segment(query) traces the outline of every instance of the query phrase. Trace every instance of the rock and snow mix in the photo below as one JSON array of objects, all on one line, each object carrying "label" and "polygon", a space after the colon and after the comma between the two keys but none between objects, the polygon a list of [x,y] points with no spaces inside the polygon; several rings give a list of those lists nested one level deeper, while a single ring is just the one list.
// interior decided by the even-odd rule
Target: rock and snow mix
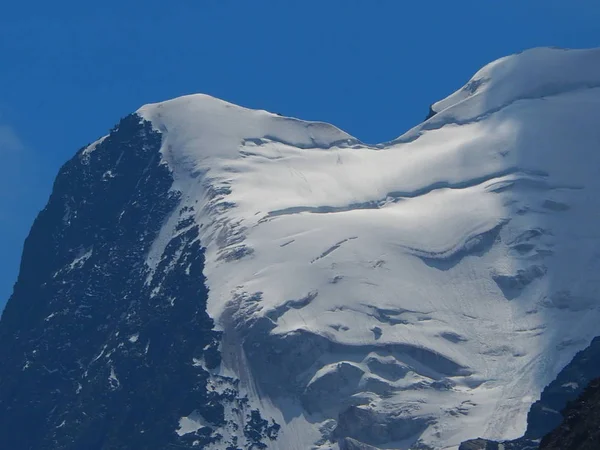
[{"label": "rock and snow mix", "polygon": [[[205,273],[210,291],[208,311],[224,332],[222,347],[224,370],[233,372],[250,395],[283,427],[273,449],[337,448],[336,440],[403,449],[418,442],[434,448],[456,448],[461,441],[478,436],[497,439],[514,438],[524,433],[528,408],[559,370],[595,336],[599,319],[600,261],[600,50],[576,51],[536,49],[498,60],[482,69],[460,90],[432,106],[437,115],[392,142],[369,146],[331,125],[283,117],[263,111],[250,110],[199,94],[143,107],[137,112],[163,134],[162,158],[174,174],[176,188],[201,229],[200,238],[206,250]],[[147,259],[152,268],[177,230],[176,218],[166,222]],[[197,423],[186,417],[180,428]]]}]

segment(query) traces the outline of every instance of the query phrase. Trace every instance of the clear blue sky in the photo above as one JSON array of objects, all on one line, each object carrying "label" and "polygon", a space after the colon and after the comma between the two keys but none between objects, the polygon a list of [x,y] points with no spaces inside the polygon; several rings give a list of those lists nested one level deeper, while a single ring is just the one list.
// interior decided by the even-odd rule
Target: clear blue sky
[{"label": "clear blue sky", "polygon": [[79,148],[104,134],[120,118],[144,104],[189,93],[204,92],[244,106],[265,109],[287,115],[333,123],[365,142],[373,143],[393,139],[424,118],[430,104],[462,86],[479,67],[496,58],[534,46],[600,47],[600,2],[596,0],[428,0],[173,0],[165,1],[109,0],[92,2],[31,0],[3,2],[0,18],[0,154],[3,167],[0,188],[0,309],[10,294],[18,269],[22,244],[35,215],[45,204],[57,169]]}]

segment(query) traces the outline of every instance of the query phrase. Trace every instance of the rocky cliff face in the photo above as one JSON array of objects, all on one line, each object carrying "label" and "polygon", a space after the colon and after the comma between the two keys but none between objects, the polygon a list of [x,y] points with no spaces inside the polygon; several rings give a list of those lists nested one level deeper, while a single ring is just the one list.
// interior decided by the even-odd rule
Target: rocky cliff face
[{"label": "rocky cliff face", "polygon": [[[237,380],[210,372],[220,365],[219,335],[205,309],[208,293],[203,275],[204,253],[197,239],[198,226],[189,218],[191,211],[177,208],[180,194],[171,190],[173,176],[160,159],[161,135],[135,114],[124,118],[109,136],[81,151],[61,169],[48,204],[36,220],[25,245],[20,275],[0,323],[0,435],[5,449],[131,449],[200,448],[216,440],[235,448],[265,448],[263,441],[276,436],[276,425],[264,422],[237,390]],[[168,215],[177,215],[177,233],[168,241],[156,275],[151,279],[144,259]],[[234,433],[227,439],[214,432],[216,428],[241,427],[237,441]],[[241,418],[240,423],[227,423],[226,410],[235,409]]]},{"label": "rocky cliff face", "polygon": [[564,420],[557,428],[543,438],[540,445],[540,450],[594,450],[600,448],[600,378],[592,381],[582,394],[576,401],[570,402],[562,412]]}]

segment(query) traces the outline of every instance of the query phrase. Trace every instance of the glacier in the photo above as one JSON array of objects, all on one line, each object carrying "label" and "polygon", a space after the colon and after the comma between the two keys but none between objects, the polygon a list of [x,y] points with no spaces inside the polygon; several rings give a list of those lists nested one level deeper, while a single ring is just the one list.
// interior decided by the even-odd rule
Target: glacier
[{"label": "glacier", "polygon": [[[528,409],[562,368],[598,334],[600,276],[600,128],[596,122],[600,108],[600,51],[539,48],[500,59],[479,70],[463,88],[432,106],[433,116],[393,141],[370,146],[330,124],[305,121],[241,107],[200,93],[142,107],[136,112],[162,134],[161,161],[171,171],[181,204],[200,229],[198,238],[205,249],[204,273],[209,291],[207,310],[222,333],[222,362],[216,373],[240,379],[241,388],[264,414],[282,427],[269,448],[285,450],[364,448],[406,449],[411,448],[456,449],[462,441],[479,436],[494,440],[512,439],[524,434]],[[163,225],[146,258],[149,285],[169,242],[180,232],[175,212]],[[203,426],[203,417],[182,417],[177,434]],[[96,142],[80,158],[95,150]]]}]

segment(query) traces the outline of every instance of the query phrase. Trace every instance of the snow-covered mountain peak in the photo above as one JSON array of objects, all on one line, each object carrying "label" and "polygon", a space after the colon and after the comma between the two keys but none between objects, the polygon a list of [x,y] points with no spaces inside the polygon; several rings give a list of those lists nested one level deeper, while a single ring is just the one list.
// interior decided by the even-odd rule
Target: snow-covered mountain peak
[{"label": "snow-covered mountain peak", "polygon": [[[321,427],[334,426],[336,433],[374,445],[417,441],[437,448],[454,446],[470,437],[512,438],[523,432],[527,410],[547,383],[595,335],[600,313],[593,299],[600,267],[600,224],[590,212],[598,209],[600,153],[595,150],[600,134],[595,122],[600,105],[600,50],[575,51],[536,49],[498,60],[481,69],[465,87],[433,106],[439,114],[395,141],[375,148],[363,144],[331,125],[297,120],[239,107],[205,96],[189,96],[142,108],[138,113],[163,133],[163,157],[178,179],[176,186],[202,230],[200,238],[206,249],[205,273],[210,290],[208,309],[224,332],[224,365],[237,374],[283,427],[278,449],[305,449],[325,438]],[[166,223],[147,260],[154,268],[172,234],[177,233],[175,220]],[[375,416],[388,427],[381,437],[370,436],[368,429]],[[303,411],[298,418],[288,418],[290,401]],[[364,413],[364,430],[351,422]],[[296,443],[298,429],[308,440]]]},{"label": "snow-covered mountain peak", "polygon": [[600,49],[570,50],[557,48],[539,47],[501,58],[485,66],[474,75],[465,86],[441,101],[434,103],[432,109],[438,113],[458,105],[468,99],[478,97],[476,101],[471,101],[452,112],[456,120],[468,120],[493,111],[521,99],[540,98],[574,90],[598,86],[600,82]]},{"label": "snow-covered mountain peak", "polygon": [[[177,146],[180,152],[189,152],[190,157],[201,158],[210,156],[225,157],[235,154],[239,145],[249,142],[269,140],[285,143],[298,147],[310,147],[327,148],[337,144],[344,145],[355,143],[356,139],[332,125],[320,122],[311,122],[282,116],[262,110],[252,110],[203,94],[194,94],[159,103],[146,105],[137,110],[139,115],[152,122],[156,128],[172,137],[177,137],[178,142],[171,142],[171,146]],[[200,146],[203,151],[197,151]]]},{"label": "snow-covered mountain peak", "polygon": [[[205,95],[193,95],[146,106],[121,121],[108,136],[81,150],[60,172],[49,202],[26,240],[21,274],[0,323],[0,359],[6,362],[0,385],[0,425],[13,448],[167,448],[310,450],[389,449],[454,449],[469,438],[509,439],[525,431],[529,407],[553,379],[559,390],[578,389],[579,376],[556,377],[563,367],[596,336],[600,315],[600,173],[600,126],[600,50],[535,49],[491,63],[476,74],[465,87],[433,106],[434,116],[392,142],[369,147],[336,127],[243,108]],[[555,403],[542,413],[558,415]],[[593,352],[578,358],[582,368]]]}]

